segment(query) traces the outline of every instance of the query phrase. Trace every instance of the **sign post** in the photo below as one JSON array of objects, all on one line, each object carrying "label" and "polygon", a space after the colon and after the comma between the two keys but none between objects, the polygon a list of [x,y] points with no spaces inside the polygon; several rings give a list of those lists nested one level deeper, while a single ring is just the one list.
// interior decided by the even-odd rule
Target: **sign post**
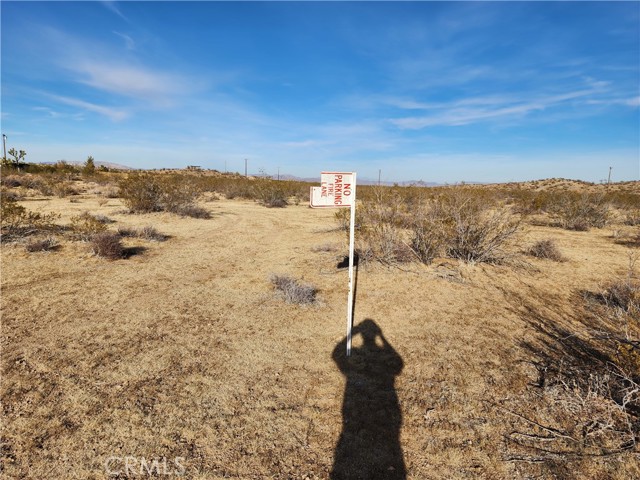
[{"label": "sign post", "polygon": [[353,271],[354,261],[355,222],[356,204],[356,172],[321,172],[321,187],[311,187],[310,198],[310,208],[339,208],[350,207],[349,270],[347,317],[347,357],[351,354],[353,315],[354,275]]}]

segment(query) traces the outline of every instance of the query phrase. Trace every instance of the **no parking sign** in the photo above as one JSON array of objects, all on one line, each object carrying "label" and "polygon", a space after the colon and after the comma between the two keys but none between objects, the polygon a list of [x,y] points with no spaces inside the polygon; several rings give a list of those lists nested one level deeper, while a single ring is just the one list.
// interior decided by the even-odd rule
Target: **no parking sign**
[{"label": "no parking sign", "polygon": [[354,248],[355,221],[356,201],[356,172],[321,172],[321,186],[317,187],[311,187],[310,198],[310,207],[315,208],[336,208],[351,207],[350,224],[349,261],[349,287],[347,311],[347,356],[350,356],[351,350],[351,335],[353,320],[353,289],[354,285],[353,278]]}]

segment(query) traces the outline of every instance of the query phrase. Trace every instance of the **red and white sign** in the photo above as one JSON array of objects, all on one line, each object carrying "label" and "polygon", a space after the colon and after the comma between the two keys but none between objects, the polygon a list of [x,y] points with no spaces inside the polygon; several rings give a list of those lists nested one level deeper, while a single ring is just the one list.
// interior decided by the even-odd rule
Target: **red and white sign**
[{"label": "red and white sign", "polygon": [[313,208],[331,208],[350,207],[354,203],[355,193],[355,176],[354,172],[321,172],[321,187],[311,187],[310,200],[310,206]]},{"label": "red and white sign", "polygon": [[354,256],[355,234],[356,196],[356,172],[321,172],[321,187],[311,187],[310,198],[310,206],[313,208],[331,208],[350,207],[349,250],[349,289],[347,307],[347,325],[346,348],[347,357],[351,354],[354,297]]}]

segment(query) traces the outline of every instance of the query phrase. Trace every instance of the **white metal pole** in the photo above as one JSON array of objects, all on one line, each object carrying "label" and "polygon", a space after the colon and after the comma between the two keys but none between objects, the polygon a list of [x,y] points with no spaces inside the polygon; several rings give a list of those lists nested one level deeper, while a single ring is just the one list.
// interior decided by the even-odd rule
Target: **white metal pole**
[{"label": "white metal pole", "polygon": [[353,193],[350,216],[350,232],[349,255],[349,286],[347,312],[347,344],[346,349],[347,356],[350,356],[351,352],[353,317],[353,301],[354,279],[353,271],[354,261],[354,248],[355,226],[356,202],[356,174],[354,171],[353,176]]}]

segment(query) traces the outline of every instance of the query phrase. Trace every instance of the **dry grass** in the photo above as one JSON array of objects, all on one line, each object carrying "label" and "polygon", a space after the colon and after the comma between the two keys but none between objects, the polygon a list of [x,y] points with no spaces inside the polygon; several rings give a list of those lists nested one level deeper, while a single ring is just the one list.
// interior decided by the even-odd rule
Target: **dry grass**
[{"label": "dry grass", "polygon": [[277,291],[281,293],[284,299],[287,303],[304,305],[313,303],[316,301],[317,289],[313,286],[295,279],[286,275],[274,275],[276,274],[270,276],[270,280]]},{"label": "dry grass", "polygon": [[149,225],[139,228],[135,228],[122,226],[118,228],[118,234],[122,237],[135,237],[140,238],[151,241],[156,241],[160,242],[168,239],[168,236],[161,233],[154,227]]},{"label": "dry grass", "polygon": [[[639,478],[637,427],[633,389],[637,319],[602,296],[616,280],[628,279],[628,253],[636,248],[616,243],[600,228],[584,232],[556,229],[547,225],[527,227],[530,243],[554,237],[568,261],[539,263],[538,271],[437,257],[430,266],[416,263],[410,269],[389,269],[372,262],[358,270],[355,317],[354,360],[345,366],[342,357],[348,274],[337,268],[335,256],[310,253],[313,245],[344,244],[344,232],[332,230],[333,212],[292,205],[285,209],[266,209],[252,201],[223,199],[207,205],[215,215],[206,222],[165,212],[126,214],[120,198],[99,209],[119,226],[152,224],[172,241],[152,244],[151,253],[111,263],[88,253],[86,246],[63,237],[56,255],[30,254],[9,244],[2,247],[2,306],[1,367],[3,477],[12,478],[109,478],[104,463],[112,457],[184,458],[185,478],[328,478],[339,466],[340,439],[346,425],[358,423],[363,431],[352,445],[359,464],[381,458],[401,459],[408,479],[523,478]],[[295,307],[274,296],[267,279],[273,271],[285,271],[293,278],[302,278],[322,291],[322,302],[311,308]],[[28,197],[21,205],[41,216],[54,211],[64,225],[87,208],[56,197]],[[354,400],[386,429],[349,413]],[[457,272],[460,282],[445,281],[437,275],[444,269]],[[82,202],[97,205],[89,193]],[[374,322],[380,332],[363,327]]]}]

